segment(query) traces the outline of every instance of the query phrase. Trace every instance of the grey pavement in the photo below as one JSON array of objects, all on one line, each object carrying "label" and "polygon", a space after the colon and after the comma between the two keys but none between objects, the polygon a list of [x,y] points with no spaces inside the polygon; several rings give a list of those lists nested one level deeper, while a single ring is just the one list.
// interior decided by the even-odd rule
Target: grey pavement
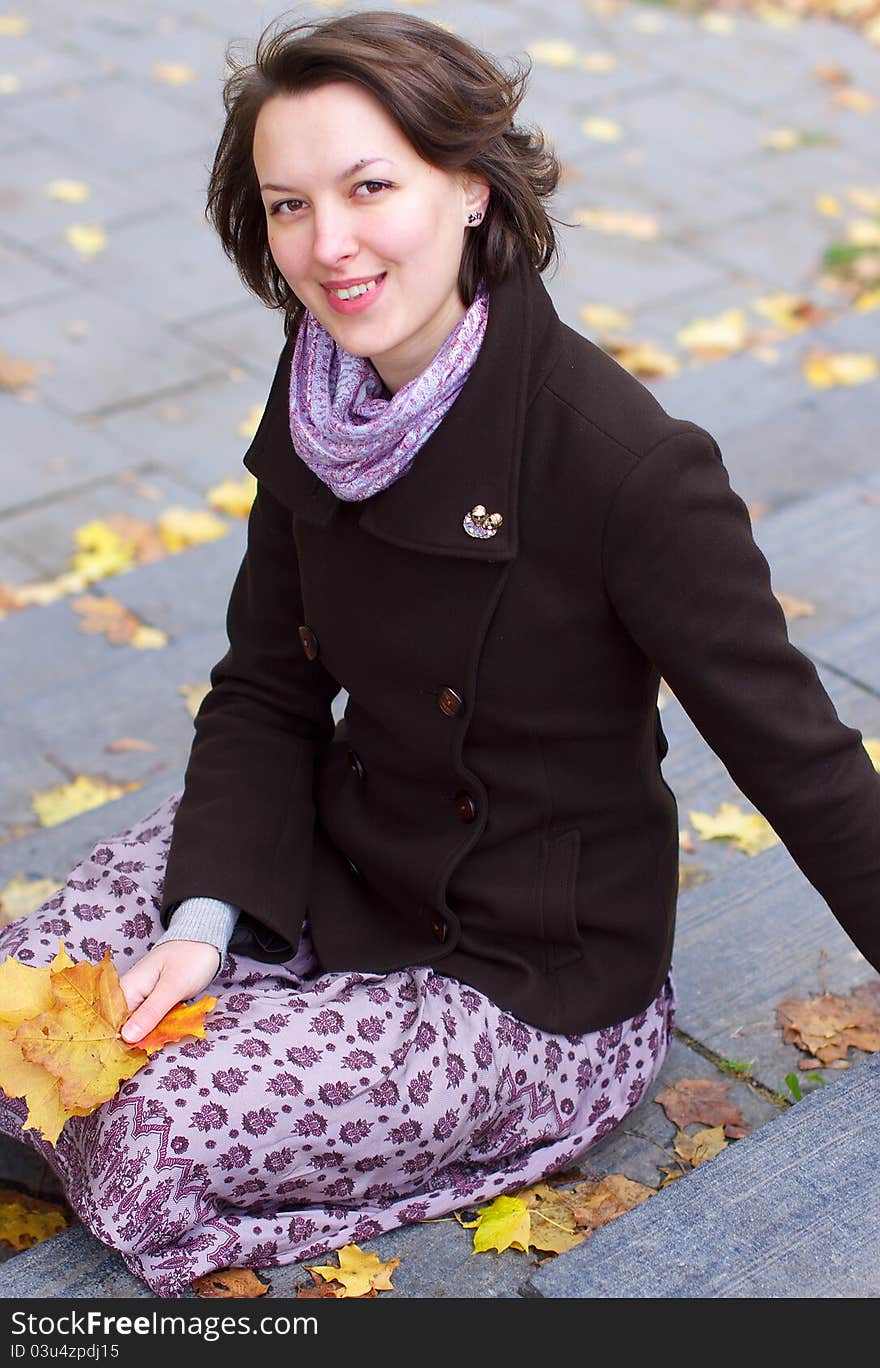
[{"label": "grey pavement", "polygon": [[[880,52],[853,27],[815,18],[784,30],[732,11],[727,34],[661,6],[630,3],[611,13],[518,0],[439,0],[416,11],[448,24],[504,61],[542,41],[616,59],[609,71],[535,60],[520,119],[545,129],[568,172],[550,212],[565,224],[599,207],[653,217],[654,239],[560,225],[561,266],[544,277],[562,320],[600,342],[580,314],[585,304],[606,304],[630,313],[629,340],[653,343],[679,360],[677,376],[644,381],[671,414],[703,424],[718,439],[733,486],[752,508],[755,538],[769,562],[774,590],[808,602],[812,611],[789,620],[790,637],[812,660],[842,719],[868,737],[880,737],[880,381],[817,390],[802,373],[809,350],[880,353],[880,312],[859,312],[824,273],[823,255],[860,216],[849,192],[878,185],[875,118],[836,106],[812,68],[835,62],[860,90],[878,89]],[[117,4],[112,0],[29,0],[27,33],[0,37],[0,72],[17,74],[21,86],[0,96],[0,352],[37,365],[33,387],[0,394],[0,584],[22,585],[66,570],[78,526],[117,513],[152,521],[171,504],[201,510],[212,485],[244,475],[242,426],[264,402],[283,337],[281,320],[244,290],[203,218],[205,182],[222,120],[220,92],[227,43],[252,44],[275,8],[242,0]],[[680,1030],[659,1085],[695,1077],[727,1081],[753,1133],[551,1263],[515,1252],[471,1258],[471,1234],[450,1221],[407,1226],[368,1242],[383,1258],[399,1255],[396,1295],[407,1297],[877,1297],[880,1220],[876,1180],[878,1059],[858,1052],[793,1106],[785,1075],[798,1071],[799,1050],[783,1042],[774,1011],[782,997],[847,991],[875,976],[781,845],[751,859],[725,842],[698,842],[685,853],[675,956]],[[17,875],[61,882],[97,840],[126,827],[180,787],[193,729],[180,689],[204,682],[225,647],[224,610],[246,538],[244,520],[227,516],[224,537],[100,581],[91,592],[113,596],[169,639],[162,651],[136,651],[81,632],[68,597],[0,619],[4,666],[0,716],[0,890]],[[2,1264],[0,1297],[147,1297],[150,1291],[80,1224]],[[766,326],[755,303],[770,292],[794,292],[827,311],[821,323],[773,341],[773,351],[695,362],[676,336],[690,322],[739,307],[755,330]],[[661,714],[671,746],[663,767],[682,814],[746,800],[673,697]],[[593,1173],[621,1172],[657,1188],[675,1129],[651,1095],[583,1160]],[[36,823],[32,794],[80,771],[138,785],[113,802],[48,829]],[[49,1195],[58,1184],[29,1148],[2,1140],[0,1180]],[[766,133],[783,126],[828,133],[830,140],[782,154],[762,145]],[[83,261],[64,237],[72,224],[102,224],[107,250]],[[76,205],[49,199],[44,187],[57,177],[87,182],[91,198]],[[277,1296],[289,1295],[304,1272],[294,1264],[263,1271]],[[187,63],[195,79],[175,87],[152,78],[156,63]],[[584,119],[614,119],[624,136],[604,143],[584,134]],[[148,738],[152,751],[107,751],[117,736]],[[751,1082],[735,1080],[719,1066],[733,1058],[750,1064]],[[836,195],[842,211],[835,219],[817,212],[817,195]],[[301,4],[296,14],[323,19],[333,7]]]}]

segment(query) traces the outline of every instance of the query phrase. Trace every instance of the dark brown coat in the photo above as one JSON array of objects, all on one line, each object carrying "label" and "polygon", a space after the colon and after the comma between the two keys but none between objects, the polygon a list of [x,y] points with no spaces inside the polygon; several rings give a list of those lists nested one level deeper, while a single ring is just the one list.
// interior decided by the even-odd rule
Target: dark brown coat
[{"label": "dark brown coat", "polygon": [[[200,713],[167,865],[162,918],[186,895],[215,896],[245,909],[233,942],[266,962],[292,954],[306,910],[324,968],[383,972],[424,962],[481,990],[510,1012],[548,1031],[583,1033],[644,1009],[664,981],[672,950],[679,858],[677,803],[659,768],[666,748],[656,704],[661,675],[742,791],[770,822],[799,866],[870,961],[880,967],[880,781],[855,729],[842,724],[809,659],[792,645],[743,501],[732,489],[716,443],[704,428],[669,416],[646,388],[594,344],[561,322],[539,275],[520,257],[515,274],[491,292],[488,328],[478,360],[458,398],[402,479],[362,503],[341,503],[295,454],[289,434],[287,395],[292,340],[284,347],[261,426],[244,460],[258,480],[245,557],[228,605],[229,651],[215,667]],[[478,504],[504,518],[494,537],[468,536],[462,518]],[[349,694],[345,717],[334,729],[330,704],[342,686]]]}]

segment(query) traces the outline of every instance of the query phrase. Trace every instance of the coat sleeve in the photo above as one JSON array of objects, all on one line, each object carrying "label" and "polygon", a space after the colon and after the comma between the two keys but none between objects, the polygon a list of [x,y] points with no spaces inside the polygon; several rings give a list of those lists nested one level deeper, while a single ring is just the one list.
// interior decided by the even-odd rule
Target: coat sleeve
[{"label": "coat sleeve", "polygon": [[226,620],[229,649],[211,671],[210,686],[195,719],[195,732],[167,860],[160,916],[164,928],[176,903],[191,896],[216,898],[243,909],[229,946],[270,962],[288,958],[296,948],[306,907],[314,827],[313,776],[315,755],[334,733],[331,702],[341,688],[320,662],[307,660],[296,630],[303,618],[298,562],[289,511],[259,482],[249,518],[246,551],[231,593]]},{"label": "coat sleeve", "polygon": [[602,545],[606,590],[625,629],[658,670],[743,794],[764,815],[799,867],[869,962],[880,970],[880,779],[865,749],[861,731],[842,723],[810,659],[790,642],[783,610],[772,590],[768,563],[754,541],[747,506],[731,487],[717,444],[704,430],[692,425],[657,444],[632,467],[617,489],[609,509]]}]

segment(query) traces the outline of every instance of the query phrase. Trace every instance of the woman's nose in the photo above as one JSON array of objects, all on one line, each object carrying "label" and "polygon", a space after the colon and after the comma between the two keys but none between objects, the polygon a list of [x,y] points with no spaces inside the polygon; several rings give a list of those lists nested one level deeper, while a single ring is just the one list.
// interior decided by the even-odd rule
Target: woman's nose
[{"label": "woman's nose", "polygon": [[314,224],[313,253],[316,259],[324,265],[330,266],[339,261],[357,254],[358,246],[350,221],[344,212],[324,209],[315,211]]}]

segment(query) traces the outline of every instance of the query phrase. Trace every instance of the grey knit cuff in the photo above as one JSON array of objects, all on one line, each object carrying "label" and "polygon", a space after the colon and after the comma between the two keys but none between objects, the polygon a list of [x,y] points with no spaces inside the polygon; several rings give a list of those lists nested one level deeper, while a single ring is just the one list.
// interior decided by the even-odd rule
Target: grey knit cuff
[{"label": "grey knit cuff", "polygon": [[221,966],[240,911],[237,907],[221,900],[205,897],[193,897],[185,899],[177,905],[170,919],[169,926],[155,944],[176,940],[192,940],[211,944],[218,950]]}]

